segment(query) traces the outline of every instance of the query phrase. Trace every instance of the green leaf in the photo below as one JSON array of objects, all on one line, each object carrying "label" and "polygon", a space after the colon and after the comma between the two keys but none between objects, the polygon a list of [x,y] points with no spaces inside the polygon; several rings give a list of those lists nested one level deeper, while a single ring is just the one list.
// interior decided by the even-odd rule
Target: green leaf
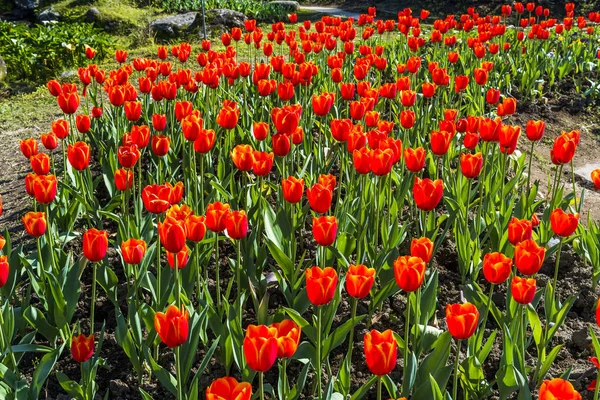
[{"label": "green leaf", "polygon": [[327,357],[328,354],[344,342],[347,335],[359,322],[365,318],[365,315],[351,318],[338,327],[323,341],[322,345],[323,353],[322,357]]},{"label": "green leaf", "polygon": [[303,333],[314,343],[316,343],[317,336],[316,329],[307,321],[295,310],[290,308],[285,307],[284,310],[290,317],[293,321],[301,327]]},{"label": "green leaf", "polygon": [[374,375],[364,384],[351,396],[350,400],[358,400],[363,398],[376,381],[378,377]]},{"label": "green leaf", "polygon": [[45,382],[53,368],[56,362],[60,356],[64,347],[64,343],[62,346],[47,354],[42,358],[39,364],[35,370],[33,374],[33,378],[31,383],[30,392],[32,398],[38,398],[39,394],[40,394]]},{"label": "green leaf", "polygon": [[175,377],[169,372],[155,361],[150,353],[148,347],[144,346],[144,352],[145,356],[151,367],[153,373],[159,381],[163,387],[169,391],[173,396],[177,396],[177,382]]},{"label": "green leaf", "polygon": [[56,376],[58,381],[61,386],[69,395],[78,399],[84,399],[84,393],[82,388],[79,383],[69,379],[63,372],[57,371]]}]

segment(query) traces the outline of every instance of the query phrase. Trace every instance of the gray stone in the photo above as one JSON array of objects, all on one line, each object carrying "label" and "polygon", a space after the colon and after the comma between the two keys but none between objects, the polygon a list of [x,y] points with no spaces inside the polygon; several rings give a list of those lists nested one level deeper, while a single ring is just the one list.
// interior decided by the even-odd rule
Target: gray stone
[{"label": "gray stone", "polygon": [[39,0],[14,0],[15,5],[19,8],[25,10],[33,10],[39,6]]},{"label": "gray stone", "polygon": [[592,186],[591,173],[596,169],[600,168],[600,163],[590,163],[575,169],[575,175],[579,178],[584,182]]},{"label": "gray stone", "polygon": [[229,29],[236,27],[240,27],[240,28],[244,26],[244,22],[247,18],[245,14],[235,11],[227,9],[212,9],[206,11],[206,21],[207,25],[216,26],[223,26]]},{"label": "gray stone", "polygon": [[150,32],[159,40],[173,39],[183,35],[190,34],[197,30],[201,23],[201,19],[198,12],[189,12],[189,13],[174,15],[158,19],[151,22],[149,26]]},{"label": "gray stone", "polygon": [[61,16],[54,8],[50,7],[42,11],[38,16],[38,20],[43,23],[54,22],[56,22],[60,20]]},{"label": "gray stone", "polygon": [[299,7],[299,3],[297,1],[279,0],[274,0],[276,1],[271,1],[270,4],[278,6],[286,12],[294,12],[298,11]]},{"label": "gray stone", "polygon": [[88,22],[92,23],[100,20],[101,18],[101,13],[97,8],[93,7],[89,9],[88,9],[84,17],[85,21]]}]

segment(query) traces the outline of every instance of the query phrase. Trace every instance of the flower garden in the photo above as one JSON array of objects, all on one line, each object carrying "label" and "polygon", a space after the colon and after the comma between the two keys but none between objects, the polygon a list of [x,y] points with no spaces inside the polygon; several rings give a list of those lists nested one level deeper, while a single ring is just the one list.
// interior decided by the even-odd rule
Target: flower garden
[{"label": "flower garden", "polygon": [[[476,9],[434,20],[426,10],[404,9],[393,19],[381,19],[373,6],[356,20],[332,17],[300,22],[296,14],[269,26],[249,20],[215,40],[158,47],[154,58],[133,58],[124,50],[117,50],[110,70],[95,65],[95,50],[88,46],[75,83],[50,80],[46,86],[64,116],[19,146],[32,167],[23,182],[31,205],[21,219],[28,241],[15,247],[7,230],[0,242],[0,397],[8,399],[57,398],[61,393],[77,399],[119,398],[103,376],[122,376],[136,392],[121,398],[232,399],[520,399],[599,399],[600,350],[596,284],[600,274],[600,228],[598,222],[582,213],[587,191],[576,189],[574,167],[582,135],[577,125],[550,140],[543,119],[514,123],[522,104],[541,102],[545,93],[565,84],[597,101],[600,89],[593,81],[600,79],[600,11],[582,15],[571,2],[557,18],[541,5],[516,3],[502,6],[499,15],[480,15]],[[576,357],[585,358],[590,372],[576,375],[565,360],[568,344],[559,339],[577,316],[590,339]],[[546,182],[531,178],[535,147],[549,139],[553,148],[543,161],[552,167]],[[586,279],[567,281],[574,265],[587,273]],[[600,190],[600,169],[592,171],[590,190]]]}]

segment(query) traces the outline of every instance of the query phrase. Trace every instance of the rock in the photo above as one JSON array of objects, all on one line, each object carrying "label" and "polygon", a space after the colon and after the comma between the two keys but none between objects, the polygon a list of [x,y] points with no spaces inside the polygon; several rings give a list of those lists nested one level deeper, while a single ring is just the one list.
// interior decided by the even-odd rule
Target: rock
[{"label": "rock", "polygon": [[38,20],[43,23],[56,22],[60,20],[61,16],[54,8],[50,7],[42,11],[38,16]]},{"label": "rock", "polygon": [[243,13],[227,9],[212,9],[206,11],[206,21],[207,25],[218,26],[222,26],[230,29],[234,27],[238,27],[240,28],[244,27],[244,22],[247,18]]},{"label": "rock", "polygon": [[193,33],[201,24],[201,19],[198,12],[189,12],[189,13],[174,15],[158,19],[151,22],[149,26],[151,33],[155,35],[158,41],[176,38],[180,36]]},{"label": "rock", "polygon": [[279,0],[274,0],[276,1],[271,1],[270,4],[278,6],[286,12],[294,12],[298,11],[299,7],[299,3],[297,1]]},{"label": "rock", "polygon": [[86,12],[84,18],[86,22],[90,22],[91,23],[99,21],[101,18],[101,13],[97,8],[93,7]]},{"label": "rock", "polygon": [[118,379],[114,380],[109,381],[109,388],[111,393],[116,396],[122,396],[126,394],[130,391],[130,389],[128,385],[122,381]]},{"label": "rock", "polygon": [[19,8],[25,10],[33,10],[39,6],[39,0],[14,0],[15,5]]},{"label": "rock", "polygon": [[590,163],[575,169],[575,175],[583,181],[591,185],[592,187],[591,173],[596,169],[600,168],[600,163]]}]

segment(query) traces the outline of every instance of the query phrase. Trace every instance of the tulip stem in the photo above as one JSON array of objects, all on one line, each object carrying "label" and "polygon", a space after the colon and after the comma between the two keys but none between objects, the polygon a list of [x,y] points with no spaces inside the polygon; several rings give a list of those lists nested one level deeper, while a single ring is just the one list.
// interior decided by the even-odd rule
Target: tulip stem
[{"label": "tulip stem", "polygon": [[573,199],[574,203],[575,211],[578,212],[577,200],[576,181],[575,183],[574,165],[572,159],[570,163],[571,165],[572,182],[573,190]]},{"label": "tulip stem", "polygon": [[414,335],[413,352],[417,353],[417,362],[418,360],[418,356],[417,349],[420,353],[420,349],[418,349],[418,343],[420,332],[420,311],[421,291],[421,287],[420,285],[418,289],[417,289],[415,305],[415,317],[414,328],[415,330]]},{"label": "tulip stem", "polygon": [[525,350],[526,348],[525,341],[526,343],[526,312],[525,308],[528,306],[522,304],[521,309],[521,322],[520,326],[521,330],[521,348],[522,358],[523,376],[527,377],[526,358]]},{"label": "tulip stem", "polygon": [[95,311],[96,293],[96,287],[97,267],[97,263],[94,262],[92,265],[93,270],[92,285],[91,311],[90,312],[90,333],[94,332]]},{"label": "tulip stem", "polygon": [[180,294],[181,289],[180,286],[180,280],[178,266],[178,253],[173,253],[174,266],[175,280],[175,289],[176,293],[175,294],[177,307],[179,308],[181,307]]},{"label": "tulip stem", "polygon": [[177,395],[178,400],[182,400],[184,399],[184,395],[181,363],[181,359],[180,350],[181,346],[177,346],[175,350],[176,365],[177,371],[176,370],[177,378],[177,389],[178,397]]},{"label": "tulip stem", "polygon": [[10,356],[12,363],[14,367],[14,371],[19,378],[20,374],[17,364],[16,359],[11,345],[10,338],[5,337],[4,327],[6,326],[4,322],[3,313],[3,308],[2,306],[3,302],[0,294],[0,338],[5,345],[8,352]]},{"label": "tulip stem", "polygon": [[[407,313],[405,321],[404,334],[405,334],[404,341],[404,351],[403,353],[404,371],[408,370],[409,339],[410,337],[410,320],[411,310],[410,299],[412,292],[409,292],[407,298]],[[406,392],[406,388],[403,388],[403,392]],[[409,382],[404,382],[407,384]]]},{"label": "tulip stem", "polygon": [[382,398],[382,376],[378,376],[377,383],[377,400],[381,400]]},{"label": "tulip stem", "polygon": [[561,237],[559,241],[558,254],[557,252],[556,258],[555,269],[553,279],[553,287],[555,295],[558,301],[560,301],[560,296],[559,296],[557,284],[558,272],[560,261],[561,252],[563,244],[563,238]]},{"label": "tulip stem", "polygon": [[316,360],[316,370],[317,378],[318,398],[321,399],[322,397],[322,387],[321,376],[322,372],[321,365],[321,353],[322,325],[322,306],[317,306],[318,311],[317,328],[317,337]]},{"label": "tulip stem", "polygon": [[453,388],[453,394],[452,399],[457,399],[458,379],[459,366],[460,350],[462,342],[462,340],[458,340],[457,343],[457,349],[455,363],[454,367]]},{"label": "tulip stem", "polygon": [[264,400],[264,385],[263,372],[259,372],[259,386],[260,400]]},{"label": "tulip stem", "polygon": [[[355,329],[353,325],[350,331],[349,346],[348,351],[348,355],[347,357],[351,363],[352,360],[353,346]],[[353,297],[352,296],[351,300],[352,307],[351,318],[353,321],[356,316],[357,308],[357,299]]]},{"label": "tulip stem", "polygon": [[531,145],[529,161],[528,166],[527,181],[527,185],[526,187],[529,194],[530,188],[532,162],[534,149],[535,145],[535,141],[532,141]]},{"label": "tulip stem", "polygon": [[215,284],[216,288],[217,304],[217,309],[221,310],[220,309],[221,305],[221,292],[220,287],[219,254],[219,235],[217,231],[215,241],[215,260],[216,276],[216,280]]},{"label": "tulip stem", "polygon": [[287,371],[287,358],[283,357],[285,358],[282,358],[282,367],[283,379],[282,396],[282,400],[285,400],[287,396],[287,392],[289,385],[288,386]]}]

